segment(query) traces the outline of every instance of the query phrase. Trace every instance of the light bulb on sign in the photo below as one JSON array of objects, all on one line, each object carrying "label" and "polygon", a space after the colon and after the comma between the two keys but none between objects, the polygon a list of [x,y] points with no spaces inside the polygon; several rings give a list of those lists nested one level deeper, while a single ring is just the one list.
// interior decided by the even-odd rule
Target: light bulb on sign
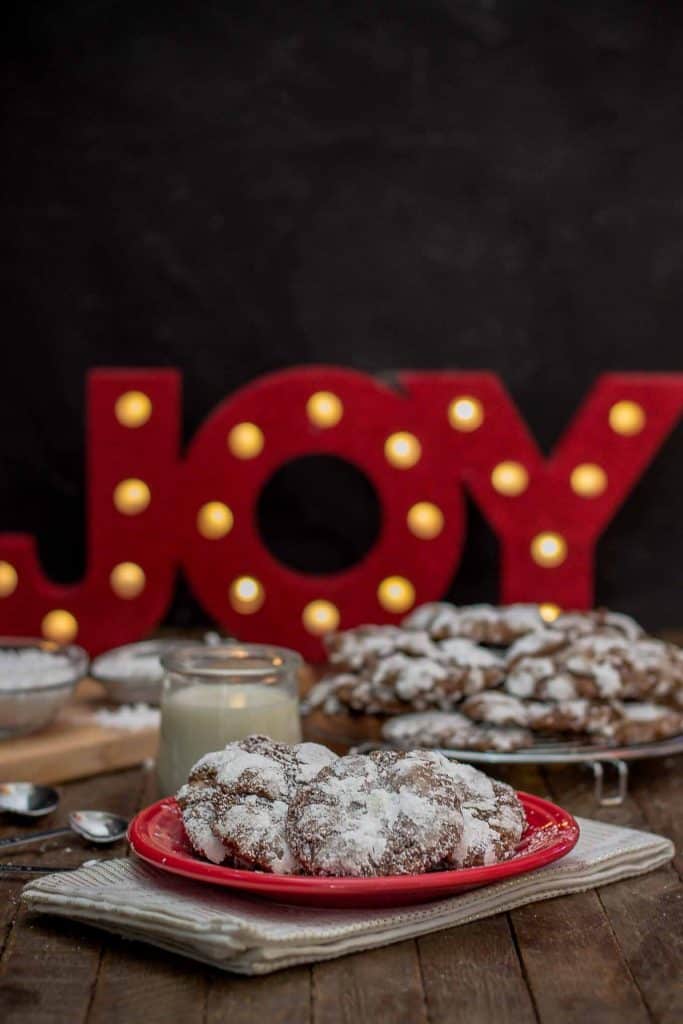
[{"label": "light bulb on sign", "polygon": [[377,594],[380,605],[389,612],[400,613],[408,611],[413,605],[415,601],[415,590],[413,584],[404,577],[396,575],[385,578],[379,585]]},{"label": "light bulb on sign", "polygon": [[407,516],[407,525],[413,535],[421,539],[432,539],[436,537],[442,532],[444,525],[444,517],[440,508],[432,502],[423,501],[415,504],[409,509]]},{"label": "light bulb on sign", "polygon": [[302,613],[302,621],[307,631],[313,635],[323,635],[332,631],[338,627],[340,619],[339,611],[333,603],[323,599],[317,599],[307,604]]},{"label": "light bulb on sign", "polygon": [[530,544],[531,555],[534,561],[540,566],[548,568],[556,567],[563,563],[567,555],[567,543],[561,534],[550,531],[546,531],[535,536]]},{"label": "light bulb on sign", "polygon": [[6,561],[0,561],[0,598],[5,598],[13,594],[17,587],[18,583],[18,575],[14,566],[10,563]]},{"label": "light bulb on sign", "polygon": [[556,620],[561,613],[561,609],[560,606],[552,602],[544,602],[539,605],[539,613],[544,622],[550,623]]},{"label": "light bulb on sign", "polygon": [[420,459],[422,450],[420,442],[412,433],[405,431],[399,431],[389,436],[385,441],[384,450],[385,456],[390,465],[400,469],[407,469],[413,467]]},{"label": "light bulb on sign", "polygon": [[642,407],[637,402],[630,400],[621,400],[610,407],[608,418],[611,429],[616,433],[623,436],[633,436],[641,432],[646,422],[646,414]]},{"label": "light bulb on sign", "polygon": [[115,594],[122,599],[130,600],[135,598],[144,590],[146,583],[146,577],[144,571],[138,564],[129,561],[120,563],[113,568],[110,574],[110,584]]},{"label": "light bulb on sign", "polygon": [[147,423],[152,414],[152,403],[148,395],[140,391],[132,390],[120,395],[115,404],[115,417],[121,425],[131,429],[136,429]]},{"label": "light bulb on sign", "polygon": [[234,609],[242,614],[253,614],[261,608],[265,599],[265,592],[261,582],[254,577],[245,575],[236,578],[231,584],[229,594],[231,604]]},{"label": "light bulb on sign", "polygon": [[494,489],[499,493],[506,496],[516,496],[522,493],[527,489],[529,480],[528,470],[520,463],[512,460],[506,460],[497,464],[491,472],[491,483]]},{"label": "light bulb on sign", "polygon": [[583,463],[576,466],[570,474],[570,485],[573,492],[582,497],[591,498],[600,496],[607,489],[607,475],[604,469],[596,463]]},{"label": "light bulb on sign", "polygon": [[225,504],[219,501],[210,501],[201,506],[197,514],[197,528],[199,533],[207,539],[216,540],[226,536],[231,530],[234,524],[234,517],[230,508]]},{"label": "light bulb on sign", "polygon": [[475,397],[466,395],[457,397],[450,402],[448,408],[448,420],[452,428],[461,432],[471,432],[479,428],[484,420],[484,411],[482,403]]},{"label": "light bulb on sign", "polygon": [[140,514],[149,506],[151,499],[150,487],[142,480],[135,478],[129,478],[120,482],[114,490],[113,499],[116,509],[123,514],[131,516]]},{"label": "light bulb on sign", "polygon": [[73,614],[63,609],[54,609],[46,614],[42,621],[41,628],[43,636],[50,640],[63,644],[69,643],[74,640],[78,632],[78,622]]},{"label": "light bulb on sign", "polygon": [[251,422],[243,422],[234,426],[229,432],[227,441],[229,449],[235,457],[245,460],[257,457],[263,449],[265,440],[262,430],[255,424]]},{"label": "light bulb on sign", "polygon": [[309,420],[313,425],[323,429],[331,428],[339,422],[343,415],[343,404],[336,394],[328,391],[318,391],[311,395],[306,404],[306,410]]}]

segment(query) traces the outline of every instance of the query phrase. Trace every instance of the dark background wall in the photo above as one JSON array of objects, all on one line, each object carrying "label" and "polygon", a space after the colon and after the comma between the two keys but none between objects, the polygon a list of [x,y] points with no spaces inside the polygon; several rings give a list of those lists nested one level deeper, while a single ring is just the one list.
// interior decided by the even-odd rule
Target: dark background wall
[{"label": "dark background wall", "polygon": [[[222,396],[264,371],[308,361],[337,362],[373,372],[398,367],[490,367],[502,376],[544,447],[549,449],[599,371],[681,369],[683,305],[683,7],[678,3],[523,0],[435,0],[431,2],[118,4],[19,4],[2,40],[4,92],[1,303],[4,341],[0,419],[0,529],[38,533],[44,565],[58,580],[76,579],[83,567],[83,395],[85,370],[96,365],[176,365],[184,371],[186,438]],[[650,626],[680,625],[683,540],[682,434],[679,428],[599,544],[598,598],[638,614]],[[457,599],[495,599],[496,544],[477,513],[472,513],[468,549],[451,592]],[[296,489],[283,485],[277,542],[315,568],[316,540],[297,535]],[[342,509],[356,491],[330,480],[318,502]],[[202,617],[181,586],[170,618],[179,624]],[[342,515],[326,547],[348,544],[348,517]]]}]

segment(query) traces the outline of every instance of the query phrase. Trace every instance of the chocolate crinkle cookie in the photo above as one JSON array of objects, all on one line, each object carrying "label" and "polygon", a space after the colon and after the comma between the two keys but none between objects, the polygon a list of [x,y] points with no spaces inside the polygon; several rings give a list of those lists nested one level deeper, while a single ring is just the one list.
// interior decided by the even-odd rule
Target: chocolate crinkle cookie
[{"label": "chocolate crinkle cookie", "polygon": [[489,645],[506,646],[519,637],[542,628],[544,624],[537,604],[515,604],[503,606],[494,606],[482,604],[457,607],[444,601],[422,605],[404,619],[402,625],[407,629],[425,631],[435,640],[458,637]]},{"label": "chocolate crinkle cookie", "polygon": [[[645,634],[641,626],[629,616],[606,609],[562,612],[552,623],[544,623],[536,605],[491,606],[487,605],[454,606],[443,601],[421,606],[405,618],[401,626],[366,626],[333,635],[328,641],[332,673],[313,688],[303,708],[329,715],[402,716],[399,732],[417,728],[415,743],[425,748],[430,745],[457,750],[513,750],[528,745],[528,731],[557,737],[584,737],[586,741],[644,742],[681,732],[676,715],[683,715],[683,651],[677,646]],[[385,723],[385,735],[398,746],[406,744],[405,734],[399,744],[391,724]],[[463,724],[461,714],[485,731]],[[417,727],[419,713],[433,715]],[[636,711],[638,704],[660,710]]]},{"label": "chocolate crinkle cookie", "polygon": [[287,839],[307,874],[343,876],[398,875],[496,862],[510,855],[521,837],[525,823],[524,811],[511,788],[491,781],[482,773],[451,761],[437,752],[417,751],[405,752],[377,751],[367,755],[350,755],[337,760],[307,785],[301,786],[291,803],[287,820]]},{"label": "chocolate crinkle cookie", "polygon": [[449,761],[450,771],[458,796],[463,817],[463,831],[461,841],[453,858],[447,861],[448,866],[460,868],[487,865],[504,860],[511,856],[522,837],[526,824],[524,810],[512,787],[489,777],[472,766],[455,761]]},{"label": "chocolate crinkle cookie", "polygon": [[500,684],[504,674],[503,661],[495,652],[458,637],[434,646],[436,653],[428,657],[397,651],[377,659],[358,672],[342,671],[326,677],[313,687],[302,707],[305,714],[320,707],[328,714],[333,714],[345,707],[355,712],[395,714],[412,709],[451,708],[467,694],[473,694]]},{"label": "chocolate crinkle cookie", "polygon": [[188,782],[177,795],[186,832],[194,849],[214,863],[229,862],[270,872],[289,873],[298,870],[285,835],[285,823],[290,799],[296,787],[315,777],[321,769],[336,760],[336,755],[324,746],[312,743],[288,746],[257,735],[230,744],[223,750],[207,754],[193,767]]},{"label": "chocolate crinkle cookie", "polygon": [[549,629],[521,639],[510,648],[506,657],[507,671],[504,687],[507,692],[517,697],[547,700],[569,700],[577,698],[620,699],[626,698],[667,700],[683,689],[683,654],[677,646],[652,638],[629,640],[622,636],[603,634],[590,634],[571,639],[565,634]]},{"label": "chocolate crinkle cookie", "polygon": [[637,640],[644,635],[644,630],[636,620],[625,614],[611,611],[603,608],[586,611],[578,611],[562,613],[551,623],[549,628],[565,634],[571,639],[592,634],[620,636],[628,640]]},{"label": "chocolate crinkle cookie", "polygon": [[382,751],[339,758],[326,748],[309,742],[288,747],[261,736],[253,736],[199,759],[177,797],[185,829],[195,851],[213,862],[270,872],[339,876],[372,876],[409,874],[495,862],[512,855],[526,825],[523,809],[511,787],[490,780],[482,773],[431,751]]},{"label": "chocolate crinkle cookie", "polygon": [[528,730],[537,733],[557,735],[568,734],[573,736],[584,735],[589,739],[624,744],[652,742],[683,733],[683,712],[665,705],[639,701],[601,701],[582,698],[556,701],[525,700],[503,693],[495,692],[470,698],[462,704],[462,713],[477,722],[497,723],[495,727],[518,725],[522,733]]},{"label": "chocolate crinkle cookie", "polygon": [[390,625],[382,626],[373,626],[367,625],[344,631],[329,634],[324,640],[330,664],[341,670],[356,671],[371,668],[380,660],[398,653],[415,657],[436,658],[439,650],[427,633],[405,629]]},{"label": "chocolate crinkle cookie", "polygon": [[494,725],[477,725],[469,718],[457,711],[426,711],[396,716],[387,720],[382,727],[381,736],[393,746],[405,749],[417,748],[462,751],[468,750],[508,752],[530,746],[533,738],[528,729]]}]

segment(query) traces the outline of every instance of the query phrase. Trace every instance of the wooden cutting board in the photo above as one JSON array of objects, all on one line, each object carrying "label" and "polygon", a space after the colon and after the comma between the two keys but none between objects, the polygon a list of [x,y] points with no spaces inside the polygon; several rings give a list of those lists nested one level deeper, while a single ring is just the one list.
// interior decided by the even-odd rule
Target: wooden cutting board
[{"label": "wooden cutting board", "polygon": [[156,756],[158,744],[158,728],[148,726],[135,730],[103,726],[97,721],[96,712],[103,707],[112,707],[103,700],[104,692],[100,685],[93,680],[85,679],[79,685],[72,700],[64,707],[51,725],[35,734],[15,739],[0,740],[0,781],[29,781],[43,783],[56,783],[89,776],[136,765]]}]

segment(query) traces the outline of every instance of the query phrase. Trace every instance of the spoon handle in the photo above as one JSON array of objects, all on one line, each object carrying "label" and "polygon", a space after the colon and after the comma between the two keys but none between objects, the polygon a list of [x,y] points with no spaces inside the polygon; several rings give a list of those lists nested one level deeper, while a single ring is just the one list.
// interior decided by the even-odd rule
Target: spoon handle
[{"label": "spoon handle", "polygon": [[33,834],[28,836],[0,839],[0,853],[5,849],[9,848],[16,849],[33,845],[46,839],[64,835],[68,835],[73,832],[68,826]]}]

